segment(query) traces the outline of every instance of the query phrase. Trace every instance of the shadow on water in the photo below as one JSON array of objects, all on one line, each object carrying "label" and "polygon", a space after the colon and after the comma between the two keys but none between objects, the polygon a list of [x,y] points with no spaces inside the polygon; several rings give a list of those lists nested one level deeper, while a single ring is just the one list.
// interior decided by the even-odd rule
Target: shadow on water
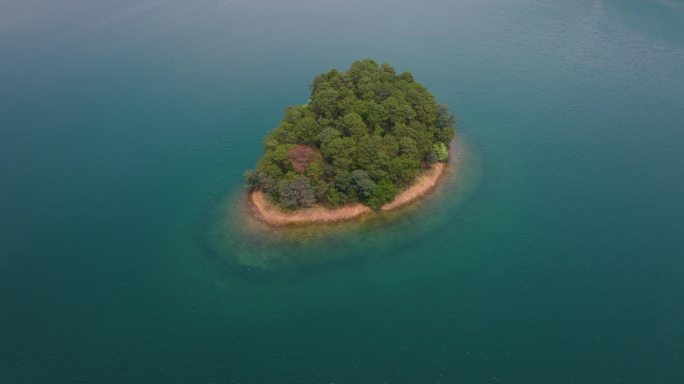
[{"label": "shadow on water", "polygon": [[287,279],[338,268],[360,268],[369,256],[380,257],[402,253],[397,251],[417,246],[429,239],[448,223],[465,201],[474,193],[481,176],[481,164],[476,147],[461,135],[452,149],[451,160],[442,179],[436,188],[423,198],[398,210],[368,215],[356,220],[326,224],[314,224],[286,227],[272,227],[254,218],[247,208],[245,190],[228,192],[220,203],[207,208],[207,212],[199,228],[198,239],[204,254],[215,264],[220,272],[243,278],[259,280]]}]

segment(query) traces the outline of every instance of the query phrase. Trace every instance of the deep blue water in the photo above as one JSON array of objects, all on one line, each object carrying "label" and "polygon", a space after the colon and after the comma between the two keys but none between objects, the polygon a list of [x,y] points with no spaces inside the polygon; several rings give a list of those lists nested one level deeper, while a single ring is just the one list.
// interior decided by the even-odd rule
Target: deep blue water
[{"label": "deep blue water", "polygon": [[[3,0],[0,11],[0,383],[684,383],[684,4],[680,0],[555,2],[538,0],[476,1],[178,1]],[[312,76],[369,57],[409,71],[457,114],[463,161],[442,189],[402,217],[316,236],[297,232],[295,242],[249,233],[239,215],[243,171],[259,159],[263,134],[277,124],[285,107],[306,101]],[[236,260],[283,260],[285,265],[266,270],[236,265]]]}]

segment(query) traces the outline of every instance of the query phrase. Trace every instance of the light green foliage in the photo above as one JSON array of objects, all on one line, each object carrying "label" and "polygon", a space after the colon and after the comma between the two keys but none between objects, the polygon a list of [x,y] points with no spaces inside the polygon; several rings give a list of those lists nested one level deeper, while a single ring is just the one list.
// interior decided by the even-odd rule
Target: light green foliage
[{"label": "light green foliage", "polygon": [[331,127],[326,127],[321,130],[317,137],[317,142],[320,144],[324,144],[332,140],[332,139],[340,137],[341,135],[340,131]]},{"label": "light green foliage", "polygon": [[[249,187],[262,189],[283,207],[296,208],[316,203],[332,206],[358,201],[376,209],[393,199],[401,188],[411,183],[425,165],[437,161],[446,161],[448,156],[447,144],[454,136],[454,119],[445,106],[436,104],[434,97],[407,72],[398,75],[390,64],[378,64],[371,60],[362,60],[353,63],[347,72],[330,71],[316,76],[312,83],[310,100],[307,104],[288,108],[281,122],[264,140],[265,155],[258,162],[256,170],[245,174]],[[304,174],[295,174],[287,152],[297,144],[308,146],[316,152],[306,167]]]},{"label": "light green foliage", "polygon": [[440,142],[433,144],[433,149],[434,159],[437,161],[446,161],[448,158],[448,150],[445,144],[441,142]]}]

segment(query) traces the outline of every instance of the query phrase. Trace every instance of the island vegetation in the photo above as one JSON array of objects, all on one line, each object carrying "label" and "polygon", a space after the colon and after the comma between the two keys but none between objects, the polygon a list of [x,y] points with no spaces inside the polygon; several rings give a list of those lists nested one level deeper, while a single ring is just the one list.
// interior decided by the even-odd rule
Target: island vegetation
[{"label": "island vegetation", "polygon": [[454,118],[444,105],[437,104],[433,95],[407,72],[397,74],[391,65],[367,59],[354,62],[346,72],[331,70],[314,78],[308,103],[288,108],[280,124],[266,136],[263,143],[265,152],[255,168],[244,173],[251,193],[259,193],[277,207],[286,211],[294,211],[313,206],[321,210],[353,205],[357,211],[380,209],[393,201],[400,192],[407,190],[419,175],[424,175],[435,169],[441,172],[441,162],[447,161],[449,145],[454,137]]}]

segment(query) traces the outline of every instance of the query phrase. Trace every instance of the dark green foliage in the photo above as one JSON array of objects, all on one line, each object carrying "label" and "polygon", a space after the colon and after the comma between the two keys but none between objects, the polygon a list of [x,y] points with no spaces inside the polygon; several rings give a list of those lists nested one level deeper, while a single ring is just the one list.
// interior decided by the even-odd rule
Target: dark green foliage
[{"label": "dark green foliage", "polygon": [[387,203],[391,202],[398,192],[398,190],[395,184],[388,180],[384,179],[377,184],[373,190],[371,195],[366,202],[367,205],[372,208],[377,210],[383,205]]},{"label": "dark green foliage", "polygon": [[282,180],[278,183],[278,192],[279,202],[284,208],[293,209],[310,206],[316,201],[315,194],[308,177],[300,175],[298,175],[290,180],[286,179]]},{"label": "dark green foliage", "polygon": [[244,174],[246,181],[248,187],[250,191],[255,189],[258,188],[259,184],[259,177],[257,172],[252,170],[247,170]]},{"label": "dark green foliage", "polygon": [[436,104],[434,97],[407,72],[399,74],[388,64],[379,65],[370,59],[353,63],[347,72],[330,71],[317,76],[313,79],[309,104],[288,108],[280,124],[264,140],[265,153],[258,163],[256,170],[245,173],[249,189],[261,189],[283,207],[293,209],[319,203],[329,206],[337,206],[351,202],[362,202],[375,209],[392,200],[401,188],[411,183],[425,165],[447,159],[448,145],[454,135],[454,119],[445,106]]},{"label": "dark green foliage", "polygon": [[366,171],[358,169],[351,172],[351,179],[352,185],[357,195],[360,199],[365,200],[371,196],[376,185]]}]

